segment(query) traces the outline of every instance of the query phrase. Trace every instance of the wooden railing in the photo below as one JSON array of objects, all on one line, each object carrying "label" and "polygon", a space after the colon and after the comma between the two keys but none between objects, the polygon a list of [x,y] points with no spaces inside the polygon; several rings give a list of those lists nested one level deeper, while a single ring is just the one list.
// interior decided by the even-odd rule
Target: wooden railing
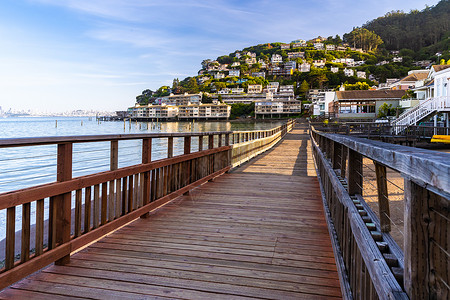
[{"label": "wooden railing", "polygon": [[[250,132],[220,132],[117,135],[6,139],[0,140],[0,148],[21,147],[32,147],[42,145],[57,145],[57,181],[0,194],[0,210],[6,209],[6,242],[4,266],[0,271],[0,289],[5,287],[52,263],[63,265],[70,261],[70,254],[139,217],[146,218],[149,212],[205,182],[210,180],[232,168],[232,159],[244,160],[246,156],[253,156],[257,152],[274,145],[292,126],[293,122],[270,130]],[[110,170],[89,175],[72,178],[72,166],[73,144],[97,142],[110,142]],[[119,156],[118,143],[127,140],[142,140],[142,163],[118,169]],[[167,158],[152,161],[152,141],[163,138],[167,143]],[[20,252],[16,248],[16,208],[20,208],[22,217]],[[246,145],[248,151],[232,158],[232,147],[229,142],[234,143],[233,148],[237,149],[249,143],[259,143],[251,150]],[[174,157],[174,138],[183,139],[184,154]],[[198,138],[198,151],[192,152],[191,141]],[[31,207],[35,211],[35,224],[31,225]],[[208,143],[204,147],[205,137]],[[35,243],[29,243],[33,238]]]},{"label": "wooden railing", "polygon": [[[413,125],[409,126],[403,125],[391,125],[388,123],[360,122],[347,122],[345,123],[330,123],[326,124],[322,123],[312,123],[315,127],[321,131],[331,133],[343,134],[374,139],[383,139],[387,137],[403,137],[415,140],[429,140],[434,135],[450,135],[450,127],[439,127],[418,125],[418,126]],[[398,135],[394,133],[398,131]]]},{"label": "wooden railing", "polygon": [[[450,238],[450,154],[390,144],[349,136],[320,132],[311,127],[311,133],[313,152],[324,195],[325,206],[336,233],[337,251],[341,258],[343,271],[342,278],[347,280],[349,288],[355,299],[448,299],[450,295],[450,270],[449,266]],[[386,166],[400,173],[404,178],[405,207],[404,212],[404,254],[395,243],[389,233],[390,229],[389,205],[386,187]],[[363,199],[363,158],[373,160],[376,171],[380,221]]]},{"label": "wooden railing", "polygon": [[286,133],[290,132],[295,124],[294,120],[287,121],[287,123],[270,130],[233,132],[232,137],[232,160],[231,158],[232,167],[238,166],[272,147],[282,139]]}]

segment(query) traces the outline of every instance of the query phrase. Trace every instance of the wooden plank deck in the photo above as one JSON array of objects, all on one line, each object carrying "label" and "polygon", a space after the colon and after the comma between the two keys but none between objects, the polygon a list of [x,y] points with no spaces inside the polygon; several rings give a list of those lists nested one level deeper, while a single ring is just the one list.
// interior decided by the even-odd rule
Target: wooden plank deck
[{"label": "wooden plank deck", "polygon": [[340,299],[341,293],[335,262],[323,210],[319,186],[315,173],[309,146],[309,139],[305,127],[298,126],[276,147],[247,164],[200,187],[151,214],[150,218],[137,220],[72,256],[70,264],[66,266],[51,266],[17,283],[0,293],[1,299],[87,299],[248,299],[252,298],[269,299]]}]

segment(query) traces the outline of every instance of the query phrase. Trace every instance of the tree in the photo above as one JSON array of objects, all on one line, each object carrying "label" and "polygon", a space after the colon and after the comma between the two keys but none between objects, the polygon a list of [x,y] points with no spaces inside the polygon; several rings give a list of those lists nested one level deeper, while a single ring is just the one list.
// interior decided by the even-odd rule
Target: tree
[{"label": "tree", "polygon": [[349,33],[344,35],[344,40],[353,45],[354,48],[361,48],[364,50],[369,51],[376,50],[378,46],[384,43],[380,36],[379,36],[372,31],[370,31],[365,28],[356,27]]},{"label": "tree", "polygon": [[197,93],[199,92],[199,88],[196,79],[194,77],[190,77],[186,85],[186,90],[187,92],[192,94]]},{"label": "tree", "polygon": [[136,103],[140,104],[141,105],[147,105],[150,101],[151,97],[152,97],[154,92],[148,88],[141,93],[141,95],[136,96]]},{"label": "tree", "polygon": [[378,118],[381,118],[389,116],[395,116],[396,112],[396,108],[393,108],[391,103],[389,105],[385,102],[379,107],[378,114]]},{"label": "tree", "polygon": [[369,90],[370,88],[369,84],[365,82],[357,82],[354,84],[344,84],[345,90]]},{"label": "tree", "polygon": [[303,97],[305,98],[306,96],[306,94],[310,88],[310,87],[307,81],[305,80],[303,80],[303,81],[299,88],[299,94]]}]

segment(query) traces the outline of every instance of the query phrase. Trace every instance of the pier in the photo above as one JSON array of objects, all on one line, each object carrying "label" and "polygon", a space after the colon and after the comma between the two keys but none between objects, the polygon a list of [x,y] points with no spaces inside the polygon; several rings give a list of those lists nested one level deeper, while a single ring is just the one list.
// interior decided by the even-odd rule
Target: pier
[{"label": "pier", "polygon": [[[279,127],[263,131],[128,135],[4,140],[0,142],[0,147],[19,147],[57,143],[58,177],[56,182],[0,195],[0,209],[7,209],[7,240],[5,265],[0,274],[0,299],[82,299],[86,298],[105,299],[162,299],[167,298],[202,299],[446,299],[449,295],[449,228],[450,162],[446,154],[320,131],[309,124],[289,122]],[[71,178],[72,144],[101,141],[111,142],[111,170],[86,176]],[[405,218],[403,251],[389,235],[394,221],[390,218],[387,166],[405,177]],[[117,168],[117,144],[124,139],[142,139],[142,164]],[[375,166],[379,208],[379,218],[363,199],[367,176],[363,159],[369,159]],[[15,255],[15,214],[17,206],[22,206],[22,228],[20,258]],[[152,161],[152,139],[167,139],[167,158]],[[36,248],[31,252],[29,206],[36,205]],[[48,237],[44,238],[44,199],[50,203]],[[173,156],[173,138],[184,140],[184,155]],[[192,140],[198,138],[197,149],[193,149]]]}]

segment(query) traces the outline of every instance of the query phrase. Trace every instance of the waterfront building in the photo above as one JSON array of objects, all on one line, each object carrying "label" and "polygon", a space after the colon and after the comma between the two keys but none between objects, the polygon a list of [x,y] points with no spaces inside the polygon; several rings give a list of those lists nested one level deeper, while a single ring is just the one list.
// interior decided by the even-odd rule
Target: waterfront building
[{"label": "waterfront building", "polygon": [[175,94],[177,95],[171,94],[166,97],[162,97],[161,100],[160,104],[163,105],[171,105],[176,106],[180,105],[193,104],[199,104],[201,100],[202,97],[202,93],[195,94],[191,94],[185,93],[183,94]]},{"label": "waterfront building", "polygon": [[178,107],[170,105],[141,105],[137,104],[133,107],[128,108],[128,114],[131,118],[138,119],[173,119],[177,117],[178,111]]},{"label": "waterfront building", "polygon": [[179,106],[178,109],[178,119],[221,119],[228,119],[230,115],[231,110],[231,106],[223,103],[218,104],[195,104]]},{"label": "waterfront building", "polygon": [[260,117],[272,115],[288,115],[297,114],[301,113],[302,107],[301,101],[294,100],[289,102],[283,101],[263,101],[255,102],[255,117],[261,116]]},{"label": "waterfront building", "polygon": [[334,100],[329,105],[329,109],[330,113],[334,113],[337,118],[344,119],[375,119],[380,106],[385,103],[390,104],[394,107],[399,106],[399,102],[406,92],[405,90],[353,90],[349,91],[337,91]]}]

